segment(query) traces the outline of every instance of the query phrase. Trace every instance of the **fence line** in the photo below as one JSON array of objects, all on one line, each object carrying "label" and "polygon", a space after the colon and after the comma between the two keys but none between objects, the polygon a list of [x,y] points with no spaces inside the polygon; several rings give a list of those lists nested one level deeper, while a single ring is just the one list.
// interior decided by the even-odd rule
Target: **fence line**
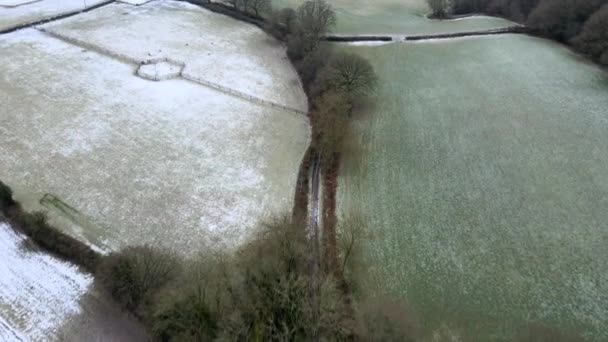
[{"label": "fence line", "polygon": [[[176,76],[195,83],[200,84],[219,91],[229,95],[241,98],[257,104],[263,105],[302,115],[307,115],[306,111],[301,110],[271,101],[230,88],[221,85],[204,79],[200,77],[184,72],[186,64],[185,62],[166,57],[158,57],[143,59],[136,58],[128,55],[115,52],[103,47],[89,43],[80,39],[69,36],[39,26],[39,30],[56,38],[104,55],[111,57],[130,64],[134,64],[138,65],[138,69],[142,65],[166,62],[180,66],[182,70]],[[144,76],[141,78],[152,79]],[[140,76],[136,69],[136,75]]]}]

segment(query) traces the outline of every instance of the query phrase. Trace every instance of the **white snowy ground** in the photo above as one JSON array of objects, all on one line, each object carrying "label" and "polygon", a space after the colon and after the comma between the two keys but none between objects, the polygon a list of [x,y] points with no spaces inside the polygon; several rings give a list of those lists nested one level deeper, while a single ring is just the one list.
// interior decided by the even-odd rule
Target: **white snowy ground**
[{"label": "white snowy ground", "polygon": [[[186,254],[195,254],[212,247],[221,248],[237,244],[260,222],[275,214],[285,214],[291,210],[298,167],[309,141],[309,125],[305,116],[259,105],[181,79],[153,82],[134,76],[135,66],[68,44],[32,28],[0,37],[3,60],[0,71],[0,179],[14,187],[17,197],[29,210],[40,209],[39,202],[45,193],[53,194],[78,211],[76,220],[68,221],[62,211],[51,208],[51,220],[98,246],[115,249],[128,245],[150,243],[167,247]],[[268,90],[259,85],[260,94]]]},{"label": "white snowy ground", "polygon": [[72,265],[47,254],[35,248],[23,234],[18,233],[0,220],[0,342],[34,342],[43,341],[80,342],[84,341],[97,342],[142,342],[148,340],[141,326],[134,319],[127,317],[107,298],[93,288],[91,276],[84,273]]},{"label": "white snowy ground", "polygon": [[[14,7],[8,7],[0,6],[0,30],[8,29],[20,25],[34,22],[66,13],[74,11],[82,10],[93,5],[103,2],[105,0],[40,0],[42,1],[33,2]],[[0,2],[0,5],[17,5],[19,2],[5,0],[5,2]]]},{"label": "white snowy ground", "polygon": [[86,292],[92,282],[92,278],[82,273],[75,267],[67,263],[56,259],[46,254],[26,248],[26,238],[22,235],[17,233],[6,224],[0,222],[0,341],[39,341],[50,340],[49,335],[55,335],[59,326],[70,316],[76,314],[80,311],[79,300]]},{"label": "white snowy ground", "polygon": [[296,73],[292,69],[282,46],[255,26],[240,22],[225,16],[216,14],[187,3],[167,0],[157,0],[138,7],[127,4],[117,3],[80,15],[46,25],[45,29],[69,38],[73,38],[104,49],[141,61],[153,58],[164,57],[185,63],[184,73],[195,78],[200,78],[241,92],[305,111],[307,107],[306,99]]}]

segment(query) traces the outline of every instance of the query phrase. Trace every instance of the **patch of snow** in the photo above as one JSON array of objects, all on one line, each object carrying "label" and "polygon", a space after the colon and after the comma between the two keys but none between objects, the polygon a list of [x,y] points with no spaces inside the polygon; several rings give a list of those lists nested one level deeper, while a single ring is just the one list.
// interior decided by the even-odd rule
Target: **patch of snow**
[{"label": "patch of snow", "polygon": [[[182,79],[152,82],[134,76],[135,66],[66,43],[33,29],[27,29],[0,37],[3,57],[9,62],[0,65],[0,114],[2,119],[0,141],[0,173],[5,181],[15,186],[17,196],[24,196],[27,210],[39,209],[39,200],[45,193],[51,193],[86,217],[93,228],[76,229],[69,227],[93,245],[119,248],[134,244],[151,243],[193,254],[211,246],[237,245],[261,221],[273,215],[287,213],[291,208],[299,163],[309,143],[310,130],[308,120],[305,116],[252,103]],[[51,219],[59,220],[66,215],[51,209]]]},{"label": "patch of snow", "polygon": [[[36,22],[40,20],[54,17],[58,15],[82,10],[97,4],[101,3],[106,0],[45,0],[32,2],[14,7],[0,7],[0,30],[7,29],[24,24]],[[0,4],[5,3],[10,4],[24,2],[19,0],[3,0]]]},{"label": "patch of snow", "polygon": [[306,112],[307,104],[298,76],[288,60],[283,46],[256,27],[203,9],[185,2],[158,0],[141,6],[134,6],[117,3],[87,13],[44,25],[44,30],[58,35],[67,40],[71,39],[86,43],[91,49],[106,52],[113,56],[122,56],[131,61],[146,61],[152,59],[167,59],[186,64],[183,73],[193,79],[199,79],[247,94]]},{"label": "patch of snow", "polygon": [[66,318],[80,311],[79,300],[87,291],[92,282],[92,277],[81,273],[77,268],[66,262],[60,261],[47,254],[28,250],[24,246],[27,237],[16,232],[5,223],[0,223],[0,340],[7,341],[38,341],[49,340],[49,336],[61,325]]},{"label": "patch of snow", "polygon": [[383,45],[392,44],[396,42],[394,41],[361,41],[357,42],[350,42],[346,43],[349,45],[356,46],[379,46]]}]

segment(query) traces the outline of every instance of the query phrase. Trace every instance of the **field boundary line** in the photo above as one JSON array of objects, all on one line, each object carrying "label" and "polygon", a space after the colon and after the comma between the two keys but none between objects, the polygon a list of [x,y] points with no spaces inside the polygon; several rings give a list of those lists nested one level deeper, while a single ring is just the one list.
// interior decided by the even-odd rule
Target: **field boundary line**
[{"label": "field boundary line", "polygon": [[112,4],[117,0],[110,0],[108,1],[102,2],[83,9],[80,9],[52,16],[31,22],[20,24],[4,29],[0,30],[0,35],[5,34],[11,33],[15,31],[32,27],[44,24],[63,19],[83,13],[84,13]]},{"label": "field boundary line", "polygon": [[[136,58],[128,55],[115,52],[103,47],[63,34],[57,32],[47,28],[41,27],[37,27],[37,29],[55,38],[66,42],[107,56],[127,63],[137,65],[138,68],[143,65],[163,62],[167,62],[181,66],[182,71],[176,76],[191,82],[208,87],[226,94],[246,100],[263,106],[280,109],[292,113],[305,116],[307,112],[302,110],[252,95],[212,82],[191,74],[185,71],[186,63],[182,61],[173,59],[168,57],[158,57],[143,59]],[[137,74],[137,68],[135,75],[142,77]],[[154,79],[144,78],[150,80],[155,81]]]}]

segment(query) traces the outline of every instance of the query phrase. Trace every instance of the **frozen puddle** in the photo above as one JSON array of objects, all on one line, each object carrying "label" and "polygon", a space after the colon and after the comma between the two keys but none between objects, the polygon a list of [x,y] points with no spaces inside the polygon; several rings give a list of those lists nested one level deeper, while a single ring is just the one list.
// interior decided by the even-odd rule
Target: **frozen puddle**
[{"label": "frozen puddle", "polygon": [[92,278],[79,271],[76,267],[43,253],[30,250],[24,247],[26,237],[16,232],[5,223],[0,223],[0,341],[38,341],[49,340],[49,335],[55,335],[57,328],[63,324],[65,319],[80,312],[79,300],[87,291],[92,282]]}]

